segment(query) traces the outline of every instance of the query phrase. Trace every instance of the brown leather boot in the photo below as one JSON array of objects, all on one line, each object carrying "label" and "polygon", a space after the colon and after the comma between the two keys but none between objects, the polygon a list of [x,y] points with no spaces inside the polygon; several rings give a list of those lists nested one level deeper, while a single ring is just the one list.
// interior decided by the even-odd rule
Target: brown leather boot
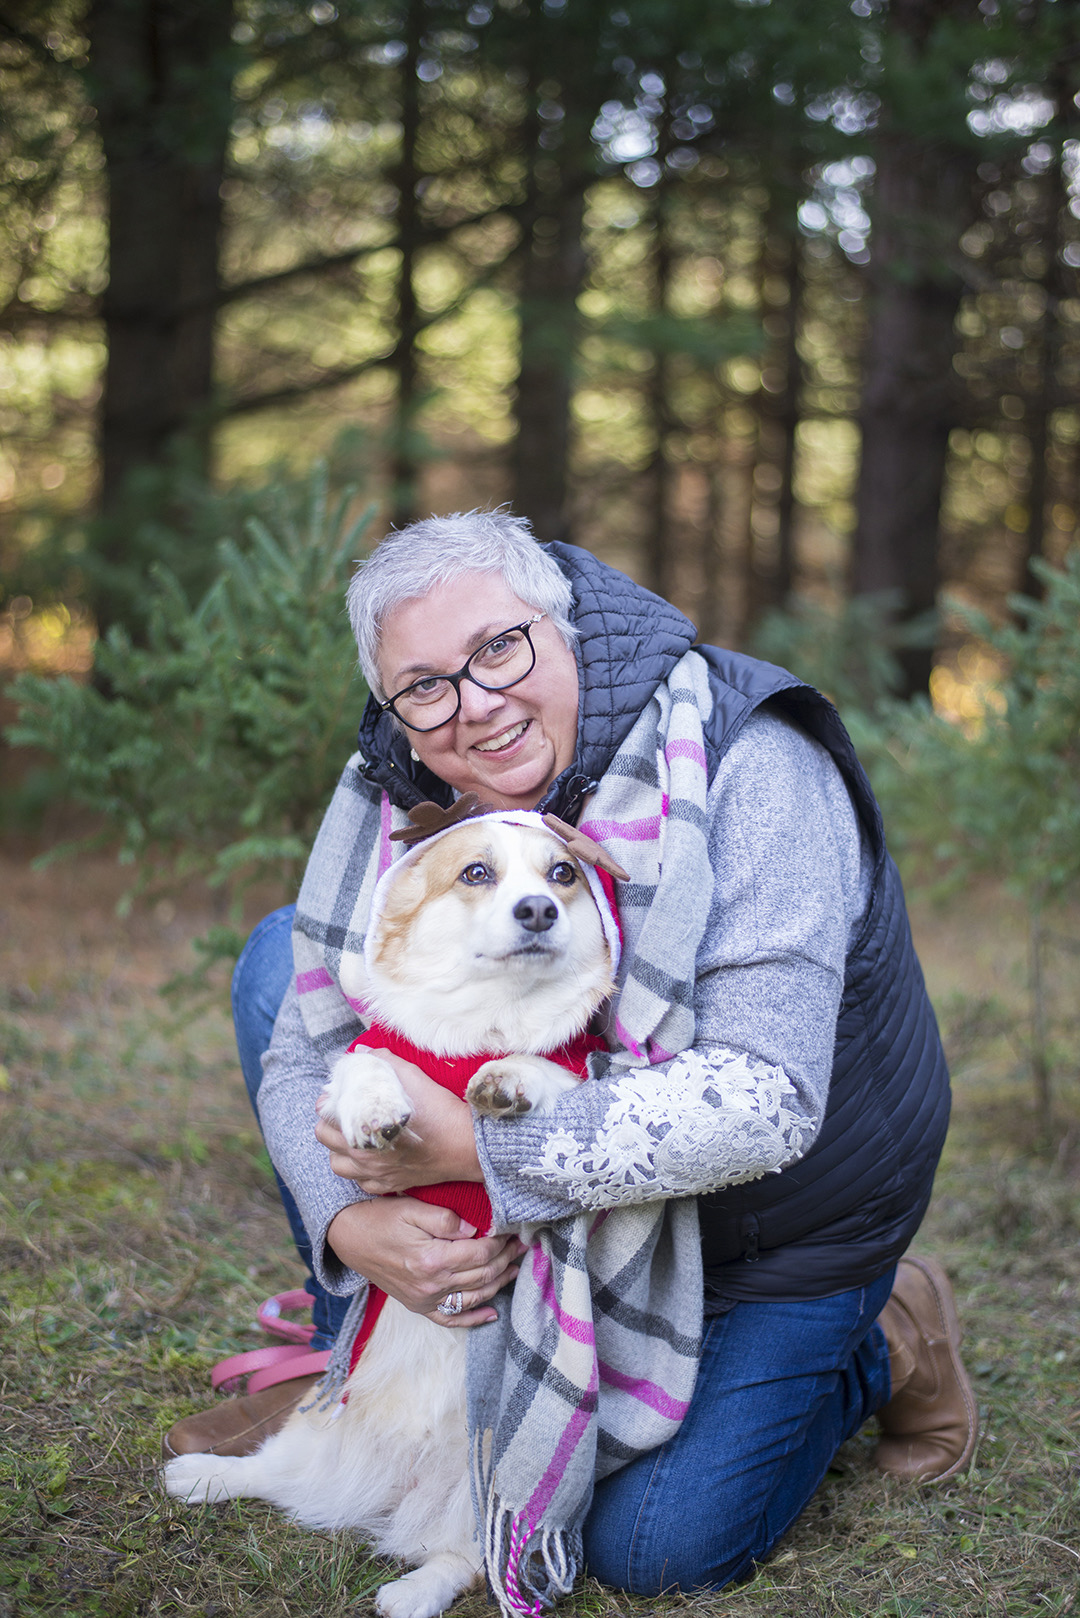
[{"label": "brown leather boot", "polygon": [[245,1456],[254,1453],[266,1439],[281,1429],[292,1411],[309,1397],[321,1378],[317,1375],[279,1383],[254,1394],[222,1401],[208,1410],[183,1419],[172,1427],[162,1438],[162,1455],[166,1462],[181,1454],[210,1453],[226,1456]]},{"label": "brown leather boot", "polygon": [[883,1435],[873,1458],[881,1471],[910,1481],[941,1482],[960,1472],[971,1460],[978,1432],[977,1406],[973,1390],[959,1355],[960,1327],[952,1288],[942,1267],[934,1259],[907,1257],[900,1260],[892,1293],[878,1320],[889,1346],[892,1395],[888,1404],[877,1413]]}]

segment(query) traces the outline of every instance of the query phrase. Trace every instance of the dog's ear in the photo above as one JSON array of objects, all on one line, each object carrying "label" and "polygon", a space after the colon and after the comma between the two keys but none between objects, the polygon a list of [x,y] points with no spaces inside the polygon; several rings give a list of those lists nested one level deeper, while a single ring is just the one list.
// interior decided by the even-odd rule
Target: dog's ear
[{"label": "dog's ear", "polygon": [[407,813],[413,825],[390,833],[390,840],[403,842],[411,846],[439,832],[474,816],[490,812],[489,806],[481,805],[477,793],[469,792],[461,796],[450,808],[446,809],[431,801],[421,802]]},{"label": "dog's ear", "polygon": [[629,881],[629,875],[607,852],[601,845],[580,831],[551,814],[545,814],[543,818],[544,824],[565,842],[569,852],[582,862],[601,868],[617,880]]}]

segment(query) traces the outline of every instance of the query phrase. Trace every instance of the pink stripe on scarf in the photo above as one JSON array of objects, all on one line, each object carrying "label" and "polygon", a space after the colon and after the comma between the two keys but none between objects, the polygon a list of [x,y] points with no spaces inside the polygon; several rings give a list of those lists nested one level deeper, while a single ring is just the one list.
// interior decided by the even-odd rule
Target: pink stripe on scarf
[{"label": "pink stripe on scarf", "polygon": [[[572,1415],[560,1439],[553,1457],[525,1509],[528,1520],[532,1523],[538,1523],[554,1495],[571,1457],[595,1412],[579,1406]],[[598,1388],[596,1362],[594,1355],[588,1388],[584,1395],[594,1395],[593,1405]]]},{"label": "pink stripe on scarf", "polygon": [[544,1249],[539,1244],[532,1249],[532,1262],[533,1274],[544,1302],[554,1315],[561,1331],[573,1341],[590,1345],[594,1345],[594,1329],[591,1321],[583,1321],[565,1312],[560,1305],[554,1289],[551,1264]]},{"label": "pink stripe on scarf", "polygon": [[627,841],[651,841],[658,838],[660,832],[661,816],[654,816],[637,820],[625,821],[590,821],[582,824],[579,830],[594,840],[602,843],[611,837]]},{"label": "pink stripe on scarf", "polygon": [[688,739],[676,739],[665,746],[664,755],[669,764],[675,758],[687,758],[698,764],[704,770],[706,766],[706,759],[703,747],[699,744]]},{"label": "pink stripe on scarf", "polygon": [[333,986],[333,980],[329,972],[324,968],[318,968],[297,975],[296,979],[297,993],[301,995],[325,988]]},{"label": "pink stripe on scarf", "polygon": [[689,1407],[688,1402],[676,1400],[656,1384],[646,1379],[632,1377],[616,1370],[603,1362],[599,1362],[599,1374],[602,1382],[625,1393],[645,1404],[666,1418],[675,1421],[682,1421]]},{"label": "pink stripe on scarf", "polygon": [[627,1050],[636,1058],[642,1059],[644,1054],[641,1048],[618,1018],[616,1018],[615,1027],[616,1035]]},{"label": "pink stripe on scarf", "polygon": [[392,847],[390,842],[391,820],[391,805],[387,794],[383,792],[381,796],[380,807],[380,830],[378,875],[382,875],[390,866],[392,858]]}]

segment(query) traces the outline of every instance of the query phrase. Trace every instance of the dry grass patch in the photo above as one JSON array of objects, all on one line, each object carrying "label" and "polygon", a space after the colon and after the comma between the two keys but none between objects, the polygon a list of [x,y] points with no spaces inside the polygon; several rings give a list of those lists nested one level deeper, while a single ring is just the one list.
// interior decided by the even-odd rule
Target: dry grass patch
[{"label": "dry grass patch", "polygon": [[[155,1482],[158,1435],[172,1420],[207,1403],[208,1368],[217,1357],[260,1341],[251,1325],[258,1300],[297,1279],[264,1152],[239,1081],[224,1003],[197,1012],[161,1001],[159,984],[191,963],[187,940],[210,920],[198,905],[115,918],[116,873],[104,861],[37,874],[11,859],[0,865],[6,907],[0,945],[0,1037],[7,1087],[0,1095],[0,1288],[5,1329],[0,1360],[0,1618],[200,1614],[204,1618],[325,1618],[373,1612],[371,1593],[387,1572],[349,1538],[298,1531],[253,1501],[189,1510],[166,1499]],[[724,1593],[636,1601],[585,1580],[563,1610],[610,1618],[693,1612],[699,1618],[900,1618],[907,1615],[1061,1614],[1080,1609],[1080,1273],[1076,1135],[1080,1105],[1075,1085],[1061,1094],[1063,1148],[1053,1163],[1031,1156],[1028,1093],[1017,1075],[1015,963],[1007,929],[988,927],[981,899],[964,914],[924,919],[919,942],[960,1052],[954,1127],[921,1246],[941,1257],[956,1280],[985,1433],[969,1473],[943,1490],[902,1488],[872,1472],[869,1432],[847,1445],[801,1522],[749,1583]],[[488,1611],[479,1593],[459,1604],[462,1618]]]}]

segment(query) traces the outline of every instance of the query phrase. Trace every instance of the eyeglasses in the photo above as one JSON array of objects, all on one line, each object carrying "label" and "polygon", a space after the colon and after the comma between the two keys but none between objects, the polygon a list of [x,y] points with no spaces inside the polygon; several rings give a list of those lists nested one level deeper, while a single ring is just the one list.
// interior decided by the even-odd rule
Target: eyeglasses
[{"label": "eyeglasses", "polygon": [[419,732],[432,731],[451,721],[461,709],[461,682],[467,680],[488,691],[504,690],[522,681],[535,667],[536,655],[530,632],[532,627],[547,615],[541,611],[525,622],[501,632],[474,651],[460,670],[453,674],[424,676],[378,705],[383,712],[389,711],[409,729]]}]

